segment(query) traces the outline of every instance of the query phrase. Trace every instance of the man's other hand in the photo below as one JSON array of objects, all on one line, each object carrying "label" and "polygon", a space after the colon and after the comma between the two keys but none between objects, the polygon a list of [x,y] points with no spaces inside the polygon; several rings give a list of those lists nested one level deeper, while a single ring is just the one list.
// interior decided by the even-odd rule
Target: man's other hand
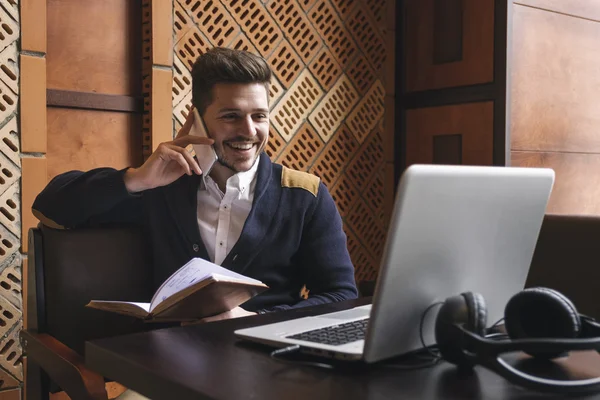
[{"label": "man's other hand", "polygon": [[217,315],[200,319],[196,321],[186,322],[182,322],[182,326],[188,325],[192,325],[201,323],[218,321],[223,320],[255,315],[258,313],[250,312],[245,310],[240,307],[237,307],[231,310]]},{"label": "man's other hand", "polygon": [[124,177],[125,186],[129,192],[133,193],[167,185],[179,179],[184,174],[191,175],[195,173],[199,175],[203,173],[202,172],[197,162],[186,148],[189,144],[209,145],[214,144],[213,140],[208,138],[188,135],[194,120],[194,114],[190,111],[185,123],[173,141],[161,143],[141,167],[128,169]]}]

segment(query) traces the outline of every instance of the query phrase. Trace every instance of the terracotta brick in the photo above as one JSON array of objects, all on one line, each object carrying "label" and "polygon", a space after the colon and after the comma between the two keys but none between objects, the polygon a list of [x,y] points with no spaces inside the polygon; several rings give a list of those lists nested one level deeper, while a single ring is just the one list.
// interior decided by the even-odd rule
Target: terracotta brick
[{"label": "terracotta brick", "polygon": [[173,6],[172,1],[161,0],[159,1],[152,1],[152,63],[156,65],[173,66],[173,36],[172,32],[173,28]]},{"label": "terracotta brick", "polygon": [[46,53],[46,0],[21,0],[21,46],[22,50],[32,51]]},{"label": "terracotta brick", "polygon": [[25,55],[21,55],[21,107],[20,117],[21,123],[21,147],[22,152],[32,152],[45,153],[47,148],[46,139],[46,58]]},{"label": "terracotta brick", "polygon": [[[18,380],[4,370],[0,369],[0,390],[15,388],[19,387],[20,383]],[[2,398],[1,396],[0,399]]]},{"label": "terracotta brick", "polygon": [[47,183],[47,161],[45,157],[27,157],[22,159],[22,196],[21,200],[22,210],[22,222],[21,245],[23,254],[27,252],[27,239],[29,228],[37,226],[38,220],[32,215],[31,208],[35,198]]},{"label": "terracotta brick", "polygon": [[0,400],[21,400],[21,390],[17,388],[18,389],[12,389],[0,392]]},{"label": "terracotta brick", "polygon": [[172,141],[173,124],[172,126],[172,102],[171,98],[172,88],[172,71],[163,69],[153,68],[152,73],[152,99],[151,103],[152,127],[152,150],[154,151],[160,142]]}]

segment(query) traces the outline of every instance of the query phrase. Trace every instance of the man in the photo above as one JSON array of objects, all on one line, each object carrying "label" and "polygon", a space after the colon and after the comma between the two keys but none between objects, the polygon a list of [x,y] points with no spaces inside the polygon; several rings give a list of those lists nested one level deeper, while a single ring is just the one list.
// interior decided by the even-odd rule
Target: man
[{"label": "man", "polygon": [[[192,70],[193,102],[204,122],[210,139],[188,135],[194,120],[192,112],[175,140],[161,144],[141,167],[120,170],[101,168],[87,172],[71,171],[54,178],[35,200],[32,212],[45,224],[68,228],[130,222],[142,225],[152,244],[155,287],[193,257],[202,257],[231,270],[265,282],[270,289],[229,312],[204,319],[210,321],[351,299],[357,296],[353,267],[348,253],[340,216],[328,191],[316,176],[286,168],[272,163],[264,151],[268,140],[269,124],[268,89],[272,72],[264,59],[247,52],[216,48],[199,57]],[[189,144],[214,146],[219,160],[208,175],[203,174],[197,161],[186,149]],[[310,292],[307,300],[300,297],[300,290],[305,284]]]}]

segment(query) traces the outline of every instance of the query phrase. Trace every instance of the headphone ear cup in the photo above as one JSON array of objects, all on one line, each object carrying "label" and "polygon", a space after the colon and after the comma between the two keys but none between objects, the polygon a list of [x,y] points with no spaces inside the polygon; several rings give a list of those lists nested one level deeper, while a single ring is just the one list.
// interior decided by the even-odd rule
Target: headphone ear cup
[{"label": "headphone ear cup", "polygon": [[436,342],[443,358],[447,361],[457,365],[460,367],[471,368],[474,364],[465,354],[461,345],[463,342],[461,332],[453,327],[457,324],[463,325],[466,330],[473,332],[479,335],[483,335],[487,321],[487,312],[484,299],[481,295],[469,292],[447,298],[440,309],[437,316],[435,326],[435,332]]},{"label": "headphone ear cup", "polygon": [[484,298],[481,294],[472,292],[466,292],[461,295],[466,299],[469,312],[469,330],[481,336],[484,336],[487,324],[487,310]]},{"label": "headphone ear cup", "polygon": [[[575,338],[579,337],[582,327],[579,315],[573,303],[564,295],[552,289],[540,287],[525,289],[513,296],[506,305],[505,312],[505,328],[511,339],[542,338]],[[549,359],[559,357],[566,354],[549,351],[530,353],[529,354],[536,357]]]}]

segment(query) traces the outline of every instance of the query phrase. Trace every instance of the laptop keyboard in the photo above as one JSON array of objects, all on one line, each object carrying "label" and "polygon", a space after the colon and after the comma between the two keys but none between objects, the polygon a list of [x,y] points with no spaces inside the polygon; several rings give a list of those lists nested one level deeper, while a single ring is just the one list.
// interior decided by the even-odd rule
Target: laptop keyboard
[{"label": "laptop keyboard", "polygon": [[304,332],[286,337],[286,338],[306,341],[330,345],[336,346],[364,339],[366,330],[369,320],[369,318],[326,327]]}]

